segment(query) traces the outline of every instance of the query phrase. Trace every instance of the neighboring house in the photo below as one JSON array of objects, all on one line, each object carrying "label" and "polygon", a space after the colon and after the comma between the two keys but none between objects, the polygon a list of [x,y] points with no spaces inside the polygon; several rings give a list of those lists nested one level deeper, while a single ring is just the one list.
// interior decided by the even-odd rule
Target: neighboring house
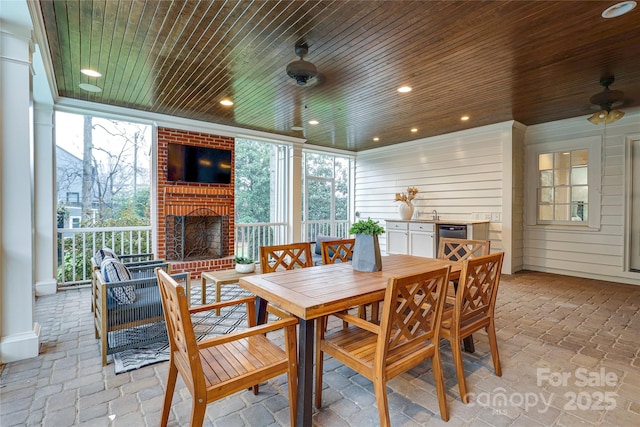
[{"label": "neighboring house", "polygon": [[[56,197],[58,206],[64,205],[69,212],[69,216],[62,225],[58,223],[58,228],[76,228],[80,227],[82,219],[82,160],[59,146],[56,146]],[[95,208],[93,212],[95,216]]]}]

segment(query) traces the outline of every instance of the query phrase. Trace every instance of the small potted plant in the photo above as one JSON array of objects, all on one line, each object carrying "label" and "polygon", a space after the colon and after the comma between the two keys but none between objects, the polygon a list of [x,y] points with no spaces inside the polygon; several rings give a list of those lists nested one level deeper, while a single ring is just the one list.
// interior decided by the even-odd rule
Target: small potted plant
[{"label": "small potted plant", "polygon": [[381,234],[385,232],[384,228],[379,225],[378,221],[373,221],[370,217],[366,220],[359,220],[352,225],[349,232],[355,235],[355,242],[352,260],[352,265],[355,270],[366,272],[374,272],[382,270],[382,265],[378,237]]},{"label": "small potted plant", "polygon": [[249,257],[235,256],[235,270],[239,273],[250,273],[255,271],[255,264],[253,259]]}]

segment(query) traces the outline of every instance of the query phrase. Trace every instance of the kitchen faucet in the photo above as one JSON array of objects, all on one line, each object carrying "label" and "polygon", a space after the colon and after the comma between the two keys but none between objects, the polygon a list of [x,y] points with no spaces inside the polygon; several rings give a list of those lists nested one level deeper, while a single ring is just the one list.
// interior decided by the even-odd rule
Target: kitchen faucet
[{"label": "kitchen faucet", "polygon": [[432,214],[432,219],[434,220],[438,220],[439,218],[438,213],[437,215],[437,210],[435,209],[433,209]]}]

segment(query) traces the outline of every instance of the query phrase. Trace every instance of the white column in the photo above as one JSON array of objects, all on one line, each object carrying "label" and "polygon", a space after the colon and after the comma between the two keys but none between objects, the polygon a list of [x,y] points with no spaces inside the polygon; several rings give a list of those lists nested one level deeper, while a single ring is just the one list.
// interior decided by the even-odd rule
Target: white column
[{"label": "white column", "polygon": [[34,177],[35,201],[35,292],[37,296],[52,294],[57,292],[56,267],[56,225],[55,150],[55,141],[53,135],[53,106],[35,103],[35,131],[34,135],[35,141],[35,173]]},{"label": "white column", "polygon": [[303,171],[302,160],[302,146],[298,144],[293,144],[290,152],[291,154],[289,188],[289,219],[288,223],[290,228],[289,232],[290,242],[300,242],[303,240],[301,226],[302,210],[302,175]]},{"label": "white column", "polygon": [[4,363],[38,356],[40,327],[34,320],[34,251],[33,236],[34,232],[32,130],[31,87],[31,33],[29,29],[3,22],[0,26],[0,237],[1,244],[0,262],[0,361]]}]

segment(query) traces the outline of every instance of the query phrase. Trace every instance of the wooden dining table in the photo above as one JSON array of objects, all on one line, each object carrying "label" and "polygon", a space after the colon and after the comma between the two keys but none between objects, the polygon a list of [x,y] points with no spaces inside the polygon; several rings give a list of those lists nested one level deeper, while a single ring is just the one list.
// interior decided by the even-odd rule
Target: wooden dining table
[{"label": "wooden dining table", "polygon": [[417,273],[449,265],[451,268],[450,279],[458,279],[463,263],[445,260],[405,255],[389,255],[382,258],[382,270],[377,272],[362,272],[354,270],[350,263],[339,263],[270,273],[240,278],[239,285],[257,296],[258,300],[257,314],[259,323],[266,322],[266,306],[268,302],[298,317],[299,321],[297,418],[296,426],[312,426],[313,367],[315,319],[360,305],[382,300],[390,278]]}]

